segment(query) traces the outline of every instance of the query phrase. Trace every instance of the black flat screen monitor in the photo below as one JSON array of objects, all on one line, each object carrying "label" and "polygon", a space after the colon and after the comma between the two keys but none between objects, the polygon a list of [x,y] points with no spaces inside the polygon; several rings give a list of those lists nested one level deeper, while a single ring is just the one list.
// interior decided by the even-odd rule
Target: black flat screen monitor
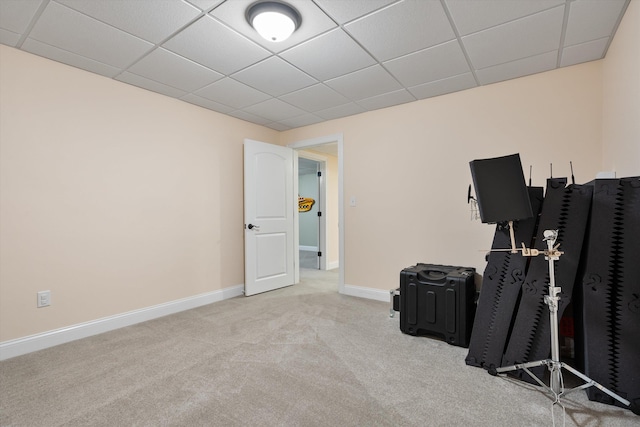
[{"label": "black flat screen monitor", "polygon": [[470,166],[481,219],[482,223],[498,223],[531,218],[533,215],[519,154],[514,154],[507,156],[470,161]]}]

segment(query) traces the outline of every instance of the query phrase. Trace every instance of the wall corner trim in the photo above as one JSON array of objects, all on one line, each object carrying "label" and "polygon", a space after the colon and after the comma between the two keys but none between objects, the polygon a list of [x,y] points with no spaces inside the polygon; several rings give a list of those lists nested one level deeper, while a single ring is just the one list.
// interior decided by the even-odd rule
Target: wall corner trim
[{"label": "wall corner trim", "polygon": [[243,295],[244,285],[242,284],[157,305],[66,327],[12,340],[0,342],[0,361],[95,335],[187,310]]}]

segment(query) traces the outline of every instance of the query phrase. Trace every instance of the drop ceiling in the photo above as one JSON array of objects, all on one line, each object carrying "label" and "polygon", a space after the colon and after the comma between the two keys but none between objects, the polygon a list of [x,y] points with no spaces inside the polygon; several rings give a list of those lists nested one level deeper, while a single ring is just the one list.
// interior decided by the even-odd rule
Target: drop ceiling
[{"label": "drop ceiling", "polygon": [[630,0],[288,0],[302,15],[302,24],[289,40],[279,43],[264,41],[245,21],[245,10],[256,0],[0,0],[0,43],[193,104],[280,131],[432,97],[603,58]]}]

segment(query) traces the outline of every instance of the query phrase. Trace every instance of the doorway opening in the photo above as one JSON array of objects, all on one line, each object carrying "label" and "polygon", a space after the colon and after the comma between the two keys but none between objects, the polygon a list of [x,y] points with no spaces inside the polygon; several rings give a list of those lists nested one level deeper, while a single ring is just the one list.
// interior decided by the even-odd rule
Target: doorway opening
[{"label": "doorway opening", "polygon": [[[329,277],[337,278],[337,288],[340,293],[344,293],[344,231],[342,225],[344,221],[343,186],[342,133],[296,142],[287,146],[297,151],[299,159],[311,161],[307,163],[310,172],[321,172],[320,179],[315,182],[318,188],[317,204],[319,209],[309,216],[302,216],[308,213],[299,213],[298,223],[300,239],[300,249],[309,251],[315,248],[314,243],[306,244],[310,240],[303,240],[304,226],[303,221],[309,220],[317,226],[317,245],[320,256],[312,257],[310,268],[303,264],[303,255],[309,255],[300,251],[300,278],[304,279],[306,274],[316,276],[320,274],[325,274]],[[305,183],[298,181],[298,190],[301,197],[308,197],[303,192]],[[318,218],[318,210],[321,214]]]},{"label": "doorway opening", "polygon": [[308,268],[321,270],[326,268],[320,263],[326,259],[326,243],[319,240],[325,225],[326,214],[324,204],[326,197],[324,185],[326,181],[324,174],[326,166],[326,160],[315,160],[319,158],[307,151],[299,151],[298,156],[298,190],[299,206],[298,210],[299,220],[299,262],[300,268]]}]

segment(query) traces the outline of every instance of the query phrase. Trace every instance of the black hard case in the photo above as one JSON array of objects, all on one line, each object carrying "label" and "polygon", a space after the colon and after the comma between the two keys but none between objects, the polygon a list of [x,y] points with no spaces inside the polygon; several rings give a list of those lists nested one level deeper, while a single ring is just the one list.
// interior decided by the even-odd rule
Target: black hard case
[{"label": "black hard case", "polygon": [[475,313],[475,301],[474,268],[417,263],[419,264],[401,270],[400,279],[400,331],[410,335],[438,335],[450,344],[462,347],[468,347]]}]

